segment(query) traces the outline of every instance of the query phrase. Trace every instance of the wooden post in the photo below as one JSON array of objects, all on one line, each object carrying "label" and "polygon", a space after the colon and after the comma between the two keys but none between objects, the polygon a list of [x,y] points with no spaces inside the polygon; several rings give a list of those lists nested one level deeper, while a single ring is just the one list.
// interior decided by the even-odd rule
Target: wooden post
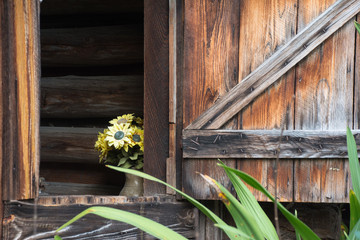
[{"label": "wooden post", "polygon": [[1,183],[1,196],[2,200],[24,199],[35,198],[38,192],[39,141],[39,78],[40,74],[39,47],[39,1],[15,0],[16,1],[5,0],[0,3],[1,37],[1,72],[2,97],[0,107],[2,115],[2,126],[3,128],[1,132],[2,148],[0,164],[2,168]]}]

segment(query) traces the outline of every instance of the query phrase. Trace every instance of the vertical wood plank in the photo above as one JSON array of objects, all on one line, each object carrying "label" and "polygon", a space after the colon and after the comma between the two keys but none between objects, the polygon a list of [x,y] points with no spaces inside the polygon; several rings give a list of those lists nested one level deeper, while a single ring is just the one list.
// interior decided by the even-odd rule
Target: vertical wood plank
[{"label": "vertical wood plank", "polygon": [[[239,78],[243,79],[260,65],[266,59],[280,47],[296,35],[297,0],[285,1],[274,0],[260,1],[251,1],[241,0],[241,5],[239,59]],[[242,129],[293,129],[293,116],[294,102],[293,100],[295,71],[291,69],[287,74],[282,77],[276,84],[267,90],[251,104],[242,111],[239,115]],[[274,195],[275,179],[274,171],[276,166],[276,160],[246,160],[244,159],[237,162],[238,168],[248,173],[254,177],[267,188]],[[293,175],[293,160],[280,160],[278,168],[278,175],[277,182],[278,196],[281,201],[292,201]],[[266,197],[257,191],[253,191],[259,201],[267,201]]]},{"label": "vertical wood plank", "polygon": [[38,191],[39,143],[39,84],[40,80],[39,41],[39,1],[29,1],[18,0],[14,1],[2,1],[1,30],[2,47],[1,51],[2,59],[1,65],[2,87],[3,128],[2,137],[3,141],[2,168],[2,194],[3,200],[36,198]]},{"label": "vertical wood plank", "polygon": [[[355,45],[353,21],[349,21],[346,25],[323,43],[306,58],[303,62],[299,64],[296,70],[296,92],[295,129],[299,129],[308,130],[312,129],[321,130],[343,130],[348,126],[352,126],[353,112],[353,107],[354,45]],[[348,198],[349,181],[347,176],[349,175],[348,168],[348,161],[339,159],[323,160],[306,160],[302,159],[295,161],[295,201],[302,202],[346,202]],[[303,29],[307,24],[330,6],[336,0],[328,1],[299,0],[298,30]]]},{"label": "vertical wood plank", "polygon": [[[144,60],[145,75],[144,84],[144,133],[145,137],[144,142],[145,149],[144,170],[145,172],[165,181],[166,179],[166,160],[168,156],[169,146],[169,66],[169,8],[169,4],[168,0],[144,0]],[[166,191],[165,186],[148,181],[144,181],[144,194],[149,195],[165,193]]]},{"label": "vertical wood plank", "polygon": [[[2,175],[3,177],[2,170],[2,166],[5,161],[4,162],[3,151],[3,139],[4,135],[3,122],[4,110],[3,99],[4,98],[0,97],[0,220],[1,218],[0,225],[0,239],[3,235],[2,236],[3,226],[3,221],[2,221],[4,214],[4,204],[3,197],[2,184],[3,180]],[[3,39],[4,38],[0,37],[0,75],[3,79],[4,73],[3,54],[4,49],[3,44]],[[4,1],[0,1],[0,26],[4,26],[4,18],[5,14],[4,7]],[[0,32],[0,36],[4,36],[4,27],[1,27]],[[0,93],[3,93],[3,88],[1,83],[0,86]]]},{"label": "vertical wood plank", "polygon": [[[184,65],[183,88],[183,127],[187,126],[226,92],[238,83],[238,63],[239,19],[239,1],[235,0],[222,0],[218,1],[204,0],[195,1],[185,0],[184,45]],[[213,160],[201,159],[202,160],[189,159],[184,161],[183,166],[183,187],[186,192],[197,198],[214,199],[218,197],[206,185],[204,188],[204,180],[195,172],[200,172],[208,175],[218,180],[227,187],[230,188],[229,181],[224,171],[217,166],[217,162]],[[225,128],[232,129],[236,129],[238,125],[237,119],[233,119],[226,124]],[[235,160],[227,160],[226,164],[235,168]]]}]

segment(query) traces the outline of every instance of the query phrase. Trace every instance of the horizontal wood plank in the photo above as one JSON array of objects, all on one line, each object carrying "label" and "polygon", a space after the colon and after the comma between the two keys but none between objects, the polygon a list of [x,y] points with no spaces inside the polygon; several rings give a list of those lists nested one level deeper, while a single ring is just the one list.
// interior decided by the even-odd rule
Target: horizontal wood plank
[{"label": "horizontal wood plank", "polygon": [[105,26],[98,27],[78,28],[46,29],[41,29],[41,55],[42,67],[70,67],[93,66],[109,66],[133,63],[143,63],[143,26],[139,24],[137,25]]},{"label": "horizontal wood plank", "polygon": [[90,195],[88,194],[95,195],[118,195],[122,188],[118,186],[111,185],[95,184],[72,183],[57,182],[53,182],[43,181],[40,178],[40,186],[39,195],[42,196],[66,195]]},{"label": "horizontal wood plank", "polygon": [[359,12],[360,6],[360,1],[356,0],[340,0],[330,7],[323,13],[280,49],[271,56],[261,65],[238,84],[227,93],[220,97],[218,101],[201,115],[186,128],[188,129],[218,129],[237,113],[246,106],[276,81],[284,74],[298,63],[318,46]]},{"label": "horizontal wood plank", "polygon": [[136,76],[74,76],[52,77],[46,77],[41,79],[41,116],[44,118],[93,118],[95,115],[97,118],[106,117],[112,118],[123,113],[134,113],[137,115],[143,115],[143,92],[144,88],[142,75]]},{"label": "horizontal wood plank", "polygon": [[[6,203],[6,214],[4,220],[4,229],[3,240],[22,239],[53,239],[56,229],[69,220],[77,214],[89,207],[75,202],[65,205],[47,206],[39,203],[35,204],[28,202],[15,202]],[[120,204],[116,202],[112,204],[106,204],[105,206],[127,211],[135,213],[154,220],[176,231],[185,237],[191,239],[195,238],[194,224],[195,220],[194,210],[193,206],[188,203],[178,202],[153,202],[132,202]],[[81,220],[74,223],[69,227],[59,232],[60,236],[66,239],[102,239],[106,240],[121,239],[151,239],[149,236],[129,224],[110,220],[89,214]],[[91,199],[92,195],[84,197]],[[70,198],[68,202],[75,200]],[[104,202],[99,204],[104,206]]]},{"label": "horizontal wood plank", "polygon": [[[346,134],[345,131],[337,131],[285,130],[280,139],[281,131],[277,130],[188,130],[184,130],[183,135],[183,148],[184,158],[276,158],[280,140],[280,158],[347,158]],[[356,141],[360,146],[360,130],[353,131]]]},{"label": "horizontal wood plank", "polygon": [[99,161],[98,157],[99,153],[94,150],[94,145],[97,138],[98,132],[103,132],[103,129],[97,128],[82,128],[60,127],[40,127],[41,147],[41,155],[40,157],[42,162],[60,162],[83,163],[90,163],[97,164]]}]

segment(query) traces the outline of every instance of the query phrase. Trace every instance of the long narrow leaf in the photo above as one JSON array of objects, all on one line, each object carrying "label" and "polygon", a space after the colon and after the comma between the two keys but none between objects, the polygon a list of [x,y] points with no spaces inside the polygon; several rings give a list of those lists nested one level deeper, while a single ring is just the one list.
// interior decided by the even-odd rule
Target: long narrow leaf
[{"label": "long narrow leaf", "polygon": [[359,34],[360,32],[360,24],[359,23],[355,21],[354,23],[356,28],[358,32]]},{"label": "long narrow leaf", "polygon": [[[277,202],[277,204],[278,208],[287,219],[292,225],[299,233],[304,240],[320,240],[320,239],[308,226],[298,219],[284,207],[281,203]],[[244,181],[251,186],[256,189],[262,192],[263,193],[274,202],[275,200],[273,196],[258,182],[253,178],[247,174],[241,171],[224,166],[224,168],[228,169],[228,170],[233,172]]]},{"label": "long narrow leaf", "polygon": [[355,226],[354,226],[352,231],[350,233],[347,239],[350,240],[359,240],[360,238],[360,221],[358,221]]},{"label": "long narrow leaf", "polygon": [[216,225],[213,225],[225,231],[226,229],[226,231],[231,232],[235,235],[239,235],[238,236],[243,238],[244,239],[249,239],[253,240],[255,238],[251,237],[245,233],[240,229],[227,225],[214,224]]},{"label": "long narrow leaf", "polygon": [[349,165],[352,182],[352,185],[356,196],[360,198],[360,169],[358,156],[356,143],[354,137],[351,132],[349,128],[347,126],[347,147],[348,151]]},{"label": "long narrow leaf", "polygon": [[360,217],[360,206],[359,201],[357,197],[354,192],[355,191],[350,190],[349,199],[350,197],[350,231],[352,231],[352,230],[358,221],[359,221]]},{"label": "long narrow leaf", "polygon": [[258,240],[263,240],[264,236],[262,232],[254,218],[248,211],[245,207],[240,204],[239,202],[228,190],[215,180],[210,177],[206,175],[201,175],[216,191],[226,207],[232,216],[237,228],[242,230],[248,235]]},{"label": "long narrow leaf", "polygon": [[[181,195],[191,203],[212,221],[217,224],[226,225],[226,223],[220,218],[210,210],[198,201],[190,196],[175,188],[169,184],[158,179],[152,176],[147,174],[140,171],[118,167],[107,165],[106,166],[117,171],[132,174],[143,178],[149,180],[162,184],[172,189]],[[225,231],[225,232],[229,237],[231,239],[238,239],[233,233]]]},{"label": "long narrow leaf", "polygon": [[186,238],[165,226],[154,221],[139,215],[129,212],[117,209],[106,207],[90,207],[79,214],[59,228],[57,231],[59,231],[69,225],[83,217],[88,214],[93,214],[112,220],[120,221],[125,222],[138,228],[160,239],[167,239],[186,240]]},{"label": "long narrow leaf", "polygon": [[[263,233],[264,237],[267,239],[275,240],[279,239],[275,228],[271,221],[263,210],[254,196],[242,181],[232,172],[226,169],[224,169],[226,173],[233,185],[236,192],[241,203],[251,214],[255,219],[260,228]],[[219,164],[221,167],[226,166],[223,162],[219,160],[220,162]]]},{"label": "long narrow leaf", "polygon": [[[301,237],[299,233],[297,233],[299,232],[295,230],[296,240],[301,240]],[[297,210],[295,210],[295,216],[297,219]]]}]

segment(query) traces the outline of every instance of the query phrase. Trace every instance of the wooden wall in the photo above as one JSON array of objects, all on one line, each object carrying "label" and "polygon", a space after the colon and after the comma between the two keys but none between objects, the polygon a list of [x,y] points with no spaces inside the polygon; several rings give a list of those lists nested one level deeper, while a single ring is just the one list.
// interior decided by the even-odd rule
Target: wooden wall
[{"label": "wooden wall", "polygon": [[[261,1],[236,1],[232,0],[212,1],[208,0],[192,1],[185,0],[184,11],[184,66],[183,89],[183,123],[185,128],[223,97],[230,89],[252,73],[266,60],[276,53],[297,34],[322,13],[331,7],[336,1],[279,1],[275,0]],[[357,36],[353,24],[354,17],[349,17],[349,21],[322,43],[303,60],[289,70],[274,84],[265,90],[238,113],[223,125],[220,129],[251,130],[320,130],[345,131],[346,126],[357,128],[358,105],[353,99],[358,99],[358,78],[355,78],[354,63],[356,52],[354,47]],[[349,178],[348,163],[346,159],[280,159],[278,167],[276,167],[276,153],[273,158],[259,159],[232,159],[229,155],[226,159],[227,164],[247,172],[257,179],[273,193],[277,184],[278,197],[282,201],[315,202],[348,202]],[[184,160],[183,185],[187,192],[198,198],[209,199],[217,198],[208,188],[204,188],[202,180],[195,172],[201,172],[211,176],[230,187],[228,180],[223,171],[216,166],[216,159],[193,159],[191,157]],[[267,200],[264,196],[255,191],[256,197],[260,200]],[[248,95],[259,86],[255,84],[254,88],[249,88]],[[271,71],[265,67],[263,71]],[[342,1],[344,6],[349,3]]]},{"label": "wooden wall", "polygon": [[41,34],[41,98],[40,102],[41,118],[41,156],[40,173],[43,194],[70,194],[66,191],[71,187],[77,189],[76,194],[118,194],[119,190],[123,184],[124,177],[118,173],[107,169],[103,166],[98,164],[98,153],[92,149],[97,138],[97,133],[108,125],[108,121],[121,114],[134,113],[138,116],[143,117],[143,96],[144,92],[143,73],[144,58],[143,53],[144,37],[143,24],[144,4],[142,0],[128,1],[67,0],[63,1],[52,0],[41,2],[40,20]]}]

